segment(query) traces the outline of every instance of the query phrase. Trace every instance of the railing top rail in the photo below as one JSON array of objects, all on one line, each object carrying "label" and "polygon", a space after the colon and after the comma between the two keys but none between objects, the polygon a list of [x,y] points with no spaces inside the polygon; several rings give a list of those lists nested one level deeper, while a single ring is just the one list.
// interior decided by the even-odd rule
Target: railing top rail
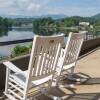
[{"label": "railing top rail", "polygon": [[31,38],[29,39],[18,40],[8,41],[0,42],[0,46],[10,45],[15,44],[22,43],[29,42],[33,41],[33,38]]}]

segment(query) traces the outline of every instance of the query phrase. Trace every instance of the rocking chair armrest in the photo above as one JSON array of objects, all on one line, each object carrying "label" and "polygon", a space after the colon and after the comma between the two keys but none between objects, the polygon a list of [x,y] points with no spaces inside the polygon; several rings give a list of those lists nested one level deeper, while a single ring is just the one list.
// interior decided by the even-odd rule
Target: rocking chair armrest
[{"label": "rocking chair armrest", "polygon": [[23,71],[17,67],[11,62],[9,61],[3,62],[3,64],[8,68],[14,72],[21,73],[23,73]]}]

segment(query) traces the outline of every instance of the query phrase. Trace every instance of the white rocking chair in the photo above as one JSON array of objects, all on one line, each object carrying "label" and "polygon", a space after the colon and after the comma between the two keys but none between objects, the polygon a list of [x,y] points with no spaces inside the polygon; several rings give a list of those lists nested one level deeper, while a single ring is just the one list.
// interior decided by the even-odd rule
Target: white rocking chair
[{"label": "white rocking chair", "polygon": [[[10,62],[8,61],[3,63],[7,68],[6,73],[6,77],[5,92],[4,92],[8,99],[13,100],[26,100],[30,99],[34,100],[30,97],[32,97],[29,93],[30,89],[34,89],[35,87],[39,87],[47,82],[49,85],[50,88],[55,72],[56,72],[56,68],[59,54],[60,53],[61,45],[63,44],[64,40],[64,35],[60,35],[58,36],[34,36],[34,39],[31,53],[30,58],[28,69],[29,70],[23,71],[14,65]],[[34,95],[33,97],[35,97]]]},{"label": "white rocking chair", "polygon": [[[70,32],[67,42],[65,49],[62,49],[61,52],[59,60],[57,65],[57,69],[58,77],[57,75],[58,79],[57,77],[57,83],[60,83],[58,82],[61,78],[61,75],[63,77],[64,76],[71,80],[75,81],[79,81],[80,80],[73,77],[74,71],[75,66],[78,59],[81,48],[83,43],[84,37],[85,34],[83,33],[74,33]],[[66,87],[69,86],[67,87],[72,87],[73,89],[73,85],[66,85]],[[66,75],[67,72],[67,77]]]}]

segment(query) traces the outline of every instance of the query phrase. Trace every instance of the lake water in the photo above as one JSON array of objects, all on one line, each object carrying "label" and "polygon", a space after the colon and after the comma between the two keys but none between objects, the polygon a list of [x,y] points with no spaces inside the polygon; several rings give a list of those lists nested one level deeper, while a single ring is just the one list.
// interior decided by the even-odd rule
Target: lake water
[{"label": "lake water", "polygon": [[[5,31],[3,36],[3,33],[1,37],[0,35],[0,42],[10,41],[17,40],[29,39],[34,37],[34,33],[33,33],[32,29],[25,29],[17,28],[13,28],[15,29],[9,30],[5,33]],[[29,45],[30,44],[28,41],[27,43],[13,44],[12,45],[0,46],[0,57],[10,56],[8,55],[10,55],[13,48],[17,45]]]},{"label": "lake water", "polygon": [[32,30],[33,29],[25,29],[21,28],[23,29],[19,28],[14,29],[16,28],[12,29],[13,30],[8,30],[8,32],[0,37],[0,42],[9,41],[17,40],[28,39],[33,38],[34,34]]}]

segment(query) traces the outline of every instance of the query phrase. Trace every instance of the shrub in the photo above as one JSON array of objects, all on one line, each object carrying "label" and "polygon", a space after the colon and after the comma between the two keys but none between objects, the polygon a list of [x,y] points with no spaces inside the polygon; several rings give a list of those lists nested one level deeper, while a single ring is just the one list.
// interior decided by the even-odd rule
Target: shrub
[{"label": "shrub", "polygon": [[30,43],[28,47],[29,49],[30,52],[32,48],[32,43]]},{"label": "shrub", "polygon": [[29,53],[29,48],[25,46],[22,46],[19,45],[15,46],[12,50],[11,56],[13,57],[24,54]]}]

